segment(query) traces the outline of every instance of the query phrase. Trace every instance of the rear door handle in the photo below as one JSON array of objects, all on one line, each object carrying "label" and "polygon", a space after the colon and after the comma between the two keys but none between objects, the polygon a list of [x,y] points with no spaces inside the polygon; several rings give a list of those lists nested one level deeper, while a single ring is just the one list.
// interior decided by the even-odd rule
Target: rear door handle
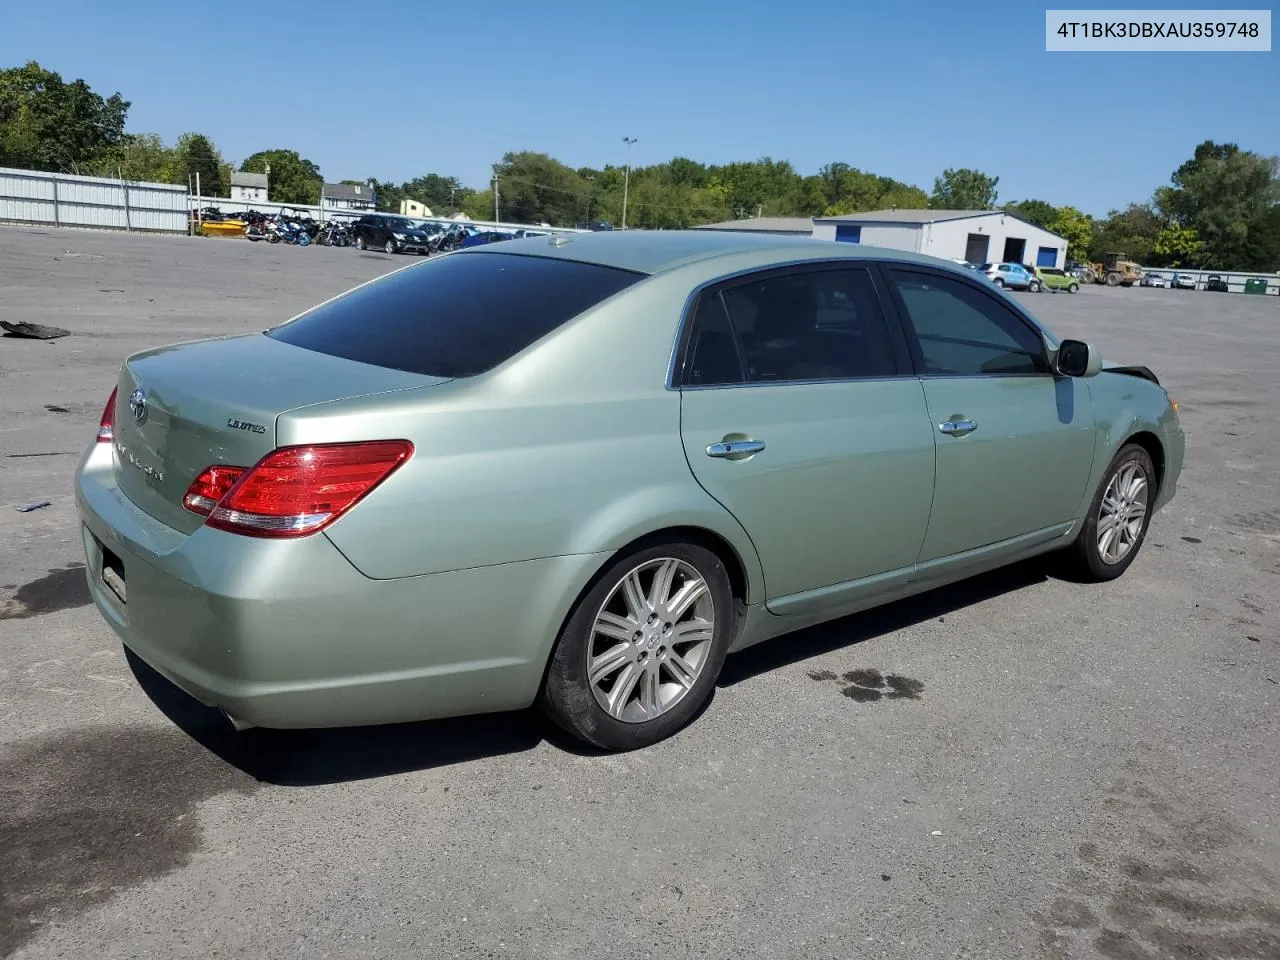
[{"label": "rear door handle", "polygon": [[955,419],[942,422],[938,425],[938,429],[945,434],[956,436],[964,436],[976,430],[978,425],[975,421],[967,419]]},{"label": "rear door handle", "polygon": [[706,455],[715,458],[728,458],[737,459],[749,457],[766,449],[765,441],[755,440],[740,440],[738,441],[723,441],[710,444],[706,447]]}]

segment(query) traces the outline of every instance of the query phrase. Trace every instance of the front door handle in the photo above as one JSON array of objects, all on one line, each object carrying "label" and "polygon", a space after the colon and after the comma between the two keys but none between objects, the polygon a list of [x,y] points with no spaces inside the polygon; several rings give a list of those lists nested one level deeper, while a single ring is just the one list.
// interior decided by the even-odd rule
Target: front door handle
[{"label": "front door handle", "polygon": [[706,447],[706,455],[715,458],[744,459],[763,451],[766,447],[765,441],[757,440],[737,440],[733,441],[723,441],[710,444]]},{"label": "front door handle", "polygon": [[942,422],[938,425],[938,429],[945,434],[955,436],[964,436],[976,430],[978,425],[975,421],[968,419],[953,419]]}]

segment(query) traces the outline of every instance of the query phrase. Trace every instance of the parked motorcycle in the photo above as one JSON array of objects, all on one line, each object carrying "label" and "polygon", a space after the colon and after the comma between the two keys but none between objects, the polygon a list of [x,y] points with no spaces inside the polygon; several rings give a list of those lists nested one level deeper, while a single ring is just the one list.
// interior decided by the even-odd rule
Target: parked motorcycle
[{"label": "parked motorcycle", "polygon": [[350,245],[352,241],[350,229],[346,224],[335,220],[329,220],[321,227],[316,237],[316,242],[323,245],[341,247]]}]

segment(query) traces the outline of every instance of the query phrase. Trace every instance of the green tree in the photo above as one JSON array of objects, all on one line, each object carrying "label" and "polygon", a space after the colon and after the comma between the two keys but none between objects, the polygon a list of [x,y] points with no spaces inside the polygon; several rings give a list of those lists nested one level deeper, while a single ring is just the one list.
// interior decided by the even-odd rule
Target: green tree
[{"label": "green tree", "polygon": [[221,158],[211,142],[206,136],[196,133],[186,133],[179,137],[175,150],[182,168],[180,183],[190,181],[194,187],[196,174],[199,174],[200,191],[204,196],[217,197],[225,197],[229,195],[229,179],[224,182]]},{"label": "green tree", "polygon": [[458,178],[434,173],[430,173],[401,184],[400,188],[406,196],[428,206],[435,214],[449,214],[456,211],[472,190],[464,186]]},{"label": "green tree", "polygon": [[554,225],[572,225],[578,218],[583,207],[587,186],[573,169],[543,153],[523,151],[507,153],[500,163],[494,165],[500,198],[500,214],[504,222],[539,223],[544,222]]},{"label": "green tree", "polygon": [[406,194],[402,186],[398,186],[391,182],[380,181],[375,178],[370,178],[366,181],[356,181],[362,185],[366,183],[373,189],[375,198],[375,209],[382,212],[399,213],[401,201],[406,198]]},{"label": "green tree", "polygon": [[1002,206],[1004,210],[1044,229],[1052,229],[1051,225],[1057,217],[1059,211],[1046,201],[1035,199],[1030,199]]},{"label": "green tree", "polygon": [[1064,206],[1057,209],[1054,219],[1045,228],[1068,241],[1067,260],[1072,261],[1082,261],[1086,259],[1093,236],[1094,226],[1093,219],[1072,206]]},{"label": "green tree", "polygon": [[1249,270],[1271,272],[1280,272],[1280,205],[1275,205],[1260,213],[1250,222],[1246,242],[1244,246],[1242,268]]},{"label": "green tree", "polygon": [[66,84],[58,73],[41,68],[37,62],[31,61],[24,66],[0,70],[0,165],[32,169],[76,171],[107,158],[123,144],[125,120],[130,104],[117,93],[105,98],[96,93],[81,78]]},{"label": "green tree", "polygon": [[1199,264],[1207,268],[1229,269],[1242,267],[1248,260],[1248,237],[1251,224],[1261,220],[1280,199],[1277,159],[1242,150],[1235,144],[1204,141],[1195,148],[1194,155],[1172,174],[1172,186],[1156,190],[1155,205],[1163,216],[1195,231],[1204,244]]},{"label": "green tree", "polygon": [[841,162],[825,165],[815,179],[821,185],[826,205],[809,215],[839,216],[843,214],[893,208],[902,209],[921,209],[927,207],[929,198],[921,189],[900,182],[894,179],[865,172]]},{"label": "green tree", "polygon": [[473,220],[489,221],[493,219],[494,211],[494,197],[492,189],[473,192],[466,197],[462,203],[462,211]]},{"label": "green tree", "polygon": [[1198,238],[1194,228],[1183,226],[1175,222],[1170,222],[1160,229],[1154,238],[1152,251],[1157,265],[1173,267],[1178,267],[1196,263],[1199,257],[1203,244]]},{"label": "green tree", "polygon": [[934,209],[973,210],[988,210],[996,207],[998,178],[970,168],[945,169],[935,180],[933,192],[929,199],[929,206]]},{"label": "green tree", "polygon": [[1164,225],[1162,218],[1152,209],[1151,205],[1133,203],[1123,211],[1112,210],[1106,219],[1096,225],[1092,241],[1089,245],[1089,258],[1095,262],[1100,261],[1106,252],[1123,253],[1128,258],[1141,263],[1149,262],[1153,252],[1155,238]]},{"label": "green tree", "polygon": [[89,164],[84,168],[90,175],[112,177],[120,176],[127,180],[167,183],[185,183],[185,176],[182,172],[180,159],[174,149],[166,146],[157,134],[126,134],[120,143],[105,156]]},{"label": "green tree", "polygon": [[294,150],[274,149],[255,153],[242,162],[241,172],[266,173],[269,165],[269,195],[272,202],[291,204],[318,205],[323,181],[319,168],[312,162],[303,158]]}]

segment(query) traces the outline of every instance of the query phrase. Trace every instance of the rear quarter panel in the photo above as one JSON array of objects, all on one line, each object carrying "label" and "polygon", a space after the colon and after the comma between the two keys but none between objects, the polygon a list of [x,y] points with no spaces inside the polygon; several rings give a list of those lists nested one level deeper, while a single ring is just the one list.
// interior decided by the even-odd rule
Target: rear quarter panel
[{"label": "rear quarter panel", "polygon": [[413,458],[326,533],[357,569],[373,579],[390,579],[542,558],[613,551],[655,530],[673,526],[695,526],[714,532],[730,544],[744,564],[752,597],[762,582],[754,547],[738,523],[695,482],[680,439],[680,393],[666,389],[667,371],[689,287],[689,279],[667,275],[647,280],[579,317],[488,374],[376,401],[336,401],[292,411],[278,419],[279,444],[404,437],[416,446]]}]

